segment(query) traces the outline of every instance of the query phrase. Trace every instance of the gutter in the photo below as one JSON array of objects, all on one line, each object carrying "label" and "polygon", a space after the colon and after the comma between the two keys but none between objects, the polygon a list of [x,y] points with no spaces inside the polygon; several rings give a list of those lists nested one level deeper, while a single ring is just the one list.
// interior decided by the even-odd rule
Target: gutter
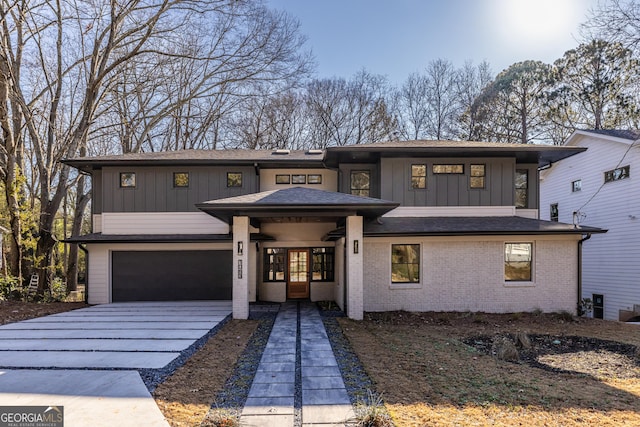
[{"label": "gutter", "polygon": [[577,270],[577,314],[581,316],[582,307],[581,303],[582,297],[582,257],[583,243],[591,238],[591,232],[584,237],[578,241],[578,250],[577,259],[578,263]]},{"label": "gutter", "polygon": [[85,287],[84,300],[85,304],[88,304],[89,281],[89,256],[88,249],[82,244],[78,243],[78,247],[85,253]]}]

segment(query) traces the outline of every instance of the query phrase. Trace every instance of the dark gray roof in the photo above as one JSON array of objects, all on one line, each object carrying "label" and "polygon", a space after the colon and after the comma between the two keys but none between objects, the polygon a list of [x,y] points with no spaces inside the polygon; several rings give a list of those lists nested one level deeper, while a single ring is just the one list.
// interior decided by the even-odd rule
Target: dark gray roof
[{"label": "dark gray roof", "polygon": [[582,130],[585,132],[603,135],[610,136],[618,138],[632,140],[634,141],[640,138],[640,130],[633,130],[611,129],[595,129],[591,130]]},{"label": "dark gray roof", "polygon": [[[507,217],[501,216],[499,217],[383,217],[373,221],[365,222],[364,227],[364,235],[368,237],[383,236],[439,236],[480,235],[534,235],[603,233],[607,230],[591,227],[583,227],[577,228],[570,224],[511,216]],[[344,228],[338,228],[327,235],[328,239],[344,236]]]},{"label": "dark gray roof", "polygon": [[332,217],[342,217],[355,214],[362,215],[366,217],[378,217],[397,207],[398,203],[374,198],[357,196],[338,192],[320,190],[302,187],[293,187],[280,190],[269,191],[222,199],[217,199],[195,205],[200,209],[228,223],[233,216],[249,216],[253,218],[268,217],[315,217],[319,216]]},{"label": "dark gray roof", "polygon": [[[161,234],[163,235],[149,234],[107,235],[100,233],[93,233],[69,238],[62,241],[69,243],[182,243],[211,242],[232,241],[234,237],[230,234]],[[251,233],[251,241],[258,241],[275,240],[270,236],[259,233]]]},{"label": "dark gray roof", "polygon": [[316,163],[320,166],[325,155],[323,150],[261,150],[239,149],[225,149],[221,150],[186,150],[138,153],[89,157],[81,157],[63,160],[63,162],[79,169],[86,170],[97,167],[120,165],[206,165],[223,164],[227,165],[258,164],[265,163],[279,165],[303,164]]},{"label": "dark gray roof", "polygon": [[586,150],[586,148],[578,147],[557,146],[538,144],[523,144],[468,141],[428,140],[415,140],[411,141],[395,141],[337,147],[330,147],[326,149],[325,163],[333,167],[340,163],[367,162],[377,161],[381,157],[469,157],[515,157],[519,163],[534,163],[540,166],[548,165]]}]

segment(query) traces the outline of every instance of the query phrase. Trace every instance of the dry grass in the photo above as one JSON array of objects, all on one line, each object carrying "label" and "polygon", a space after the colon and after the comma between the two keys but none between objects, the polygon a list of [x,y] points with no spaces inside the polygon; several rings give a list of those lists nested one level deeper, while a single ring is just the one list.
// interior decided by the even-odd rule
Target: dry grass
[{"label": "dry grass", "polygon": [[158,386],[154,393],[154,397],[160,409],[170,425],[175,427],[200,425],[214,402],[215,397],[233,372],[233,367],[249,340],[258,325],[257,321],[245,320],[241,321],[232,320],[227,323],[195,354],[181,367],[163,383]]},{"label": "dry grass", "polygon": [[636,378],[599,378],[578,373],[556,373],[519,363],[509,363],[481,353],[462,343],[462,339],[474,336],[523,332],[541,334],[586,336],[640,345],[640,328],[636,326],[590,319],[567,320],[564,316],[525,314],[505,315],[436,313],[422,314],[396,313],[369,314],[363,322],[339,319],[344,332],[376,385],[376,392],[383,394],[387,408],[397,426],[577,426],[592,425],[605,426],[640,425],[640,380]]}]

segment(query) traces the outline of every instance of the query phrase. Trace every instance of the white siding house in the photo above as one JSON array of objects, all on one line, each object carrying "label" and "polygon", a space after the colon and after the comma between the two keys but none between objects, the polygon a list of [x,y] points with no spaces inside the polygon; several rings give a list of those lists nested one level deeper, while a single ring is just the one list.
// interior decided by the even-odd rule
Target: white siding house
[{"label": "white siding house", "polygon": [[549,220],[555,215],[560,222],[582,224],[607,229],[608,233],[595,235],[583,245],[582,286],[582,297],[594,299],[594,316],[612,320],[627,320],[640,314],[640,211],[640,131],[577,131],[566,141],[565,145],[587,147],[587,152],[564,160],[541,173],[541,191],[540,218]]}]

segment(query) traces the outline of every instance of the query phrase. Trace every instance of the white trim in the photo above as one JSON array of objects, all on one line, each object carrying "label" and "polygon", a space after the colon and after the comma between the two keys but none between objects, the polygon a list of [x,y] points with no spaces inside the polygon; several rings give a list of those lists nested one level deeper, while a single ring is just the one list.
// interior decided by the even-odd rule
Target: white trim
[{"label": "white trim", "polygon": [[519,217],[522,217],[532,219],[539,219],[539,213],[538,209],[516,209],[515,215]]},{"label": "white trim", "polygon": [[448,206],[446,207],[398,207],[382,216],[385,217],[483,217],[506,216],[515,216],[518,210],[513,206]]}]

